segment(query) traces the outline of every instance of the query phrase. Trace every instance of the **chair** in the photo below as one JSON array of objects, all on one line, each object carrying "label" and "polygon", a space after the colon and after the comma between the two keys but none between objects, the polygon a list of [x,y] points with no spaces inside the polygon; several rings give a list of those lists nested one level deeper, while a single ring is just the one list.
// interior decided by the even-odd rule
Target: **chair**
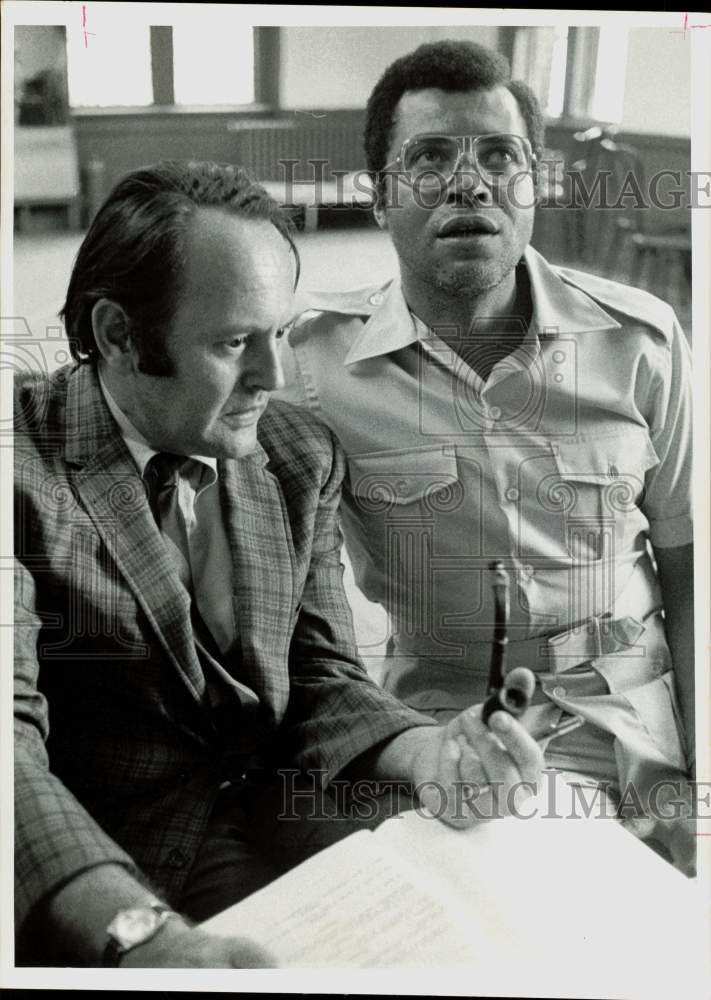
[{"label": "chair", "polygon": [[[573,164],[570,173],[579,177],[571,183],[571,195],[576,184],[584,205],[575,204],[571,211],[570,238],[574,245],[569,248],[583,264],[608,276],[648,288],[658,294],[675,296],[672,283],[680,270],[683,274],[688,291],[691,285],[691,235],[689,226],[679,225],[653,229],[648,222],[648,193],[644,163],[638,151],[631,145],[616,140],[614,130],[596,126],[574,137],[584,148],[584,156]],[[593,192],[600,202],[594,204],[589,197]]]}]

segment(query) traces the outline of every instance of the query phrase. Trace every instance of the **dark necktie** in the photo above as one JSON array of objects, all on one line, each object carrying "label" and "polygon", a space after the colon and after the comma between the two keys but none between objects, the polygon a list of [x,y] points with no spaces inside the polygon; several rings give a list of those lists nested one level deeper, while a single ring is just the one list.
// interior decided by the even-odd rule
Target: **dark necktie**
[{"label": "dark necktie", "polygon": [[[180,579],[191,598],[191,619],[195,648],[202,667],[216,722],[225,740],[225,761],[226,773],[242,769],[247,761],[252,761],[255,750],[256,722],[260,702],[253,691],[242,684],[230,673],[229,687],[225,687],[224,678],[227,673],[218,646],[198,610],[195,594],[200,582],[191,578],[189,546],[185,524],[179,501],[179,474],[182,467],[195,460],[169,453],[157,453],[147,463],[144,476],[148,489],[151,508]],[[241,706],[241,723],[236,725],[235,694]]]},{"label": "dark necktie", "polygon": [[161,531],[181,581],[191,595],[193,590],[190,567],[188,544],[183,517],[179,507],[178,478],[180,468],[190,460],[185,457],[169,453],[158,453],[152,457],[146,467],[145,476],[149,490],[149,500],[154,517]]}]

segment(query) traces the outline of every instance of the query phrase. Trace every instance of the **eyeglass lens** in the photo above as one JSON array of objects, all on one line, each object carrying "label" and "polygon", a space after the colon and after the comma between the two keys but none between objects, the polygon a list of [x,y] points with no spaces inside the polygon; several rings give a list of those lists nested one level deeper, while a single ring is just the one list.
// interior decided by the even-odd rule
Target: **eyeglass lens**
[{"label": "eyeglass lens", "polygon": [[[403,166],[412,179],[426,179],[425,175],[449,177],[453,174],[464,146],[464,141],[453,136],[431,135],[416,137],[406,143],[403,152]],[[519,136],[503,134],[476,137],[471,144],[478,170],[490,180],[505,180],[529,166],[529,155],[526,145]]]}]

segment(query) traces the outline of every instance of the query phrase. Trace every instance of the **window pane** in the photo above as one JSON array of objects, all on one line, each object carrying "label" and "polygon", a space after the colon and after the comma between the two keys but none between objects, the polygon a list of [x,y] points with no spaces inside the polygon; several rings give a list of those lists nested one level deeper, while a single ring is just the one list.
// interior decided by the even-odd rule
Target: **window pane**
[{"label": "window pane", "polygon": [[558,117],[563,113],[567,59],[568,26],[556,26],[555,35],[552,49],[548,98],[545,110],[550,117]]},{"label": "window pane", "polygon": [[138,18],[127,16],[121,5],[115,10],[111,4],[86,4],[87,18],[85,29],[78,16],[67,27],[67,54],[69,102],[72,107],[146,106],[153,102],[149,27]]},{"label": "window pane", "polygon": [[605,25],[600,28],[599,35],[594,97],[591,110],[593,118],[606,122],[619,123],[622,118],[628,43],[628,28],[610,25]]},{"label": "window pane", "polygon": [[544,113],[552,117],[560,116],[563,110],[566,67],[568,26],[558,26],[554,28],[522,27],[516,29],[512,60],[512,78],[525,81],[536,94]]},{"label": "window pane", "polygon": [[211,9],[210,18],[191,24],[174,24],[173,29],[174,73],[174,95],[176,104],[191,105],[231,105],[248,104],[254,102],[254,51],[253,28],[245,27],[238,12],[215,12]]}]

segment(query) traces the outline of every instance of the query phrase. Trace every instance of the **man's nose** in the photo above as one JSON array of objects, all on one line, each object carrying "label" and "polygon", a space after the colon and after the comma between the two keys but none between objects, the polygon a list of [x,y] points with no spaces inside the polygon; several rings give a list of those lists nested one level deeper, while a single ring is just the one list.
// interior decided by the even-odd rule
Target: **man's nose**
[{"label": "man's nose", "polygon": [[247,376],[249,384],[252,388],[272,392],[276,391],[284,387],[285,383],[284,373],[281,358],[281,341],[271,338],[268,342],[261,345],[254,358]]},{"label": "man's nose", "polygon": [[460,154],[454,168],[452,182],[458,191],[480,196],[490,194],[490,188],[482,178],[479,166],[472,150],[463,150]]}]

